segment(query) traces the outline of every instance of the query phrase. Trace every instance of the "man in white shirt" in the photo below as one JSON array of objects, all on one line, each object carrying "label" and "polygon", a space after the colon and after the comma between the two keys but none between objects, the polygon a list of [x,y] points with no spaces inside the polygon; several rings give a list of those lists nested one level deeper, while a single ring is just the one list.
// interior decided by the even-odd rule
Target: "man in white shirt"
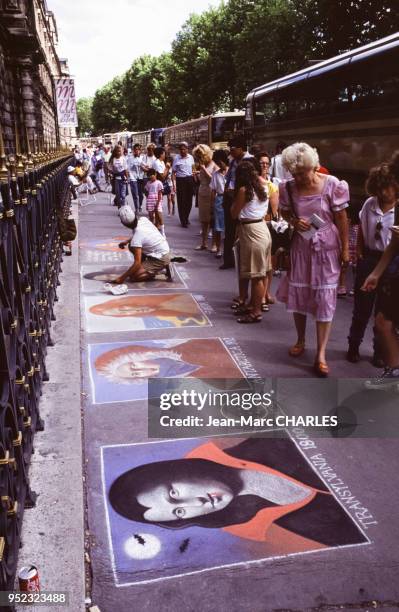
[{"label": "man in white shirt", "polygon": [[188,152],[188,146],[187,142],[181,142],[179,146],[179,153],[174,157],[172,168],[172,180],[177,198],[178,211],[180,222],[182,227],[187,228],[189,224],[189,216],[191,211],[194,188],[193,177],[194,158]]},{"label": "man in white shirt", "polygon": [[144,178],[145,174],[143,167],[144,162],[140,144],[137,143],[133,145],[133,150],[132,154],[128,156],[127,160],[130,179],[130,187],[136,213],[142,210],[144,187]]},{"label": "man in white shirt", "polygon": [[291,173],[285,169],[282,163],[282,151],[286,148],[286,144],[280,141],[276,146],[276,153],[272,160],[271,164],[270,175],[272,180],[276,179],[280,182],[284,182],[288,180],[293,179]]},{"label": "man in white shirt", "polygon": [[126,205],[121,207],[119,214],[122,224],[132,230],[133,232],[132,238],[120,243],[120,248],[124,248],[127,244],[134,257],[134,264],[124,273],[112,282],[118,284],[122,283],[127,279],[132,282],[137,282],[153,280],[157,274],[163,272],[169,281],[172,280],[169,264],[170,264],[170,251],[168,243],[165,238],[148,218],[144,217],[138,217],[130,206]]}]

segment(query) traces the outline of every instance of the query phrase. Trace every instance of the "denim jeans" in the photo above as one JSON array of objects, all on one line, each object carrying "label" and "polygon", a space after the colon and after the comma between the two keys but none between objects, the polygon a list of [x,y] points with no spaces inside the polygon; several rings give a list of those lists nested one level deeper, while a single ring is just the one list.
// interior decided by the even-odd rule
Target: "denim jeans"
[{"label": "denim jeans", "polygon": [[127,184],[124,180],[120,180],[116,179],[115,182],[115,203],[118,207],[119,208],[125,204],[125,201],[127,193]]},{"label": "denim jeans", "polygon": [[143,198],[143,179],[139,179],[136,181],[130,181],[130,187],[133,200],[136,213],[142,208]]}]

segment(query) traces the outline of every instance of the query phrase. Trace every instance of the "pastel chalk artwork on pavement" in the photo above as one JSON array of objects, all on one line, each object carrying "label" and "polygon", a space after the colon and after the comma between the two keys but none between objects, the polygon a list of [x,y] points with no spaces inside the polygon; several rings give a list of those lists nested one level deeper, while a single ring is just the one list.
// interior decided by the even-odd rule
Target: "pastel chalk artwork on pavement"
[{"label": "pastel chalk artwork on pavement", "polygon": [[94,249],[103,251],[116,252],[124,252],[119,247],[119,243],[128,239],[130,237],[125,235],[126,236],[117,236],[110,238],[91,240],[83,240],[79,242],[79,249]]},{"label": "pastel chalk artwork on pavement", "polygon": [[116,298],[112,296],[84,296],[84,305],[87,332],[98,332],[139,331],[151,329],[162,329],[188,327],[203,327],[212,325],[209,320],[191,294],[164,294],[130,295]]},{"label": "pastel chalk artwork on pavement", "polygon": [[292,439],[281,430],[280,435],[258,438],[233,437],[190,439],[105,446],[101,448],[103,489],[112,566],[116,586],[143,584],[220,568],[280,558],[293,554],[324,551],[336,548],[369,544],[369,540],[318,475]]},{"label": "pastel chalk artwork on pavement", "polygon": [[110,239],[106,238],[93,240],[82,240],[79,242],[80,256],[80,261],[82,261],[86,264],[117,264],[131,261],[132,256],[128,249],[120,250],[118,244],[129,237],[127,236],[117,236]]},{"label": "pastel chalk artwork on pavement", "polygon": [[[129,267],[129,262],[125,265],[121,265],[101,267],[97,265],[85,265],[81,266],[82,290],[85,293],[93,293],[104,292],[103,285],[110,282],[115,278],[123,273]],[[130,290],[142,291],[145,290],[164,290],[183,289],[188,288],[182,279],[176,266],[171,264],[173,280],[168,282],[164,274],[159,274],[153,281],[137,282],[133,282],[125,281]],[[133,257],[131,257],[131,263],[133,263]]]},{"label": "pastel chalk artwork on pavement", "polygon": [[233,359],[220,338],[198,339],[172,339],[93,344],[88,345],[88,357],[93,403],[98,404],[147,399],[147,379],[156,377],[167,378],[186,378],[184,377],[235,379],[243,377],[243,373]]}]

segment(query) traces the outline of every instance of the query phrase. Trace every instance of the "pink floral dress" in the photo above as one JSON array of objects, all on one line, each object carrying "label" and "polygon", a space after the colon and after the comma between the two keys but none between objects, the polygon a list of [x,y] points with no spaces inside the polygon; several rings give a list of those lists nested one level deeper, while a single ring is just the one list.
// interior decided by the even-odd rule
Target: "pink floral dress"
[{"label": "pink floral dress", "polygon": [[[333,212],[344,210],[348,205],[349,197],[348,183],[330,175],[326,175],[324,187],[321,194],[311,195],[298,195],[294,180],[289,181],[291,185],[291,191],[295,209],[294,214],[298,217],[307,220],[315,213],[324,220],[325,224],[309,240],[301,236],[301,232],[295,232],[292,242],[290,254],[291,268],[286,277],[282,281],[276,295],[280,301],[285,302],[289,312],[295,312],[306,315],[313,315],[317,321],[327,322],[333,319],[336,306],[338,281],[341,269],[340,256],[341,244],[338,230],[334,222]],[[280,205],[283,210],[291,210],[290,201],[285,184],[280,184]]]}]

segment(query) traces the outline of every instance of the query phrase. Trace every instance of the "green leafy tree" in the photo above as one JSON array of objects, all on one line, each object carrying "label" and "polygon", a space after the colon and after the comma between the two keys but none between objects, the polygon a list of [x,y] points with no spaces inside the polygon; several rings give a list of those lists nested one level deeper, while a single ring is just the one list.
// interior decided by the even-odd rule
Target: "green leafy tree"
[{"label": "green leafy tree", "polygon": [[353,0],[349,2],[345,0],[318,0],[310,4],[307,11],[309,23],[313,24],[314,32],[314,49],[317,58],[326,58],[384,37],[399,30],[399,13],[397,0]]},{"label": "green leafy tree", "polygon": [[122,92],[123,88],[123,77],[115,77],[113,80],[95,92],[92,107],[92,116],[94,132],[98,134],[106,132],[113,132],[126,129],[128,128],[128,121],[126,115],[126,106],[124,97]]},{"label": "green leafy tree", "polygon": [[147,55],[137,58],[125,74],[116,78],[96,92],[92,106],[92,122],[96,133],[123,129],[140,130],[168,125],[213,112],[244,108],[246,94],[255,87],[309,65],[310,60],[320,60],[385,36],[399,29],[399,14],[396,0],[247,0],[229,0],[215,8],[211,8],[199,15],[191,15],[176,36],[170,52],[157,57]]},{"label": "green leafy tree", "polygon": [[169,117],[172,113],[181,120],[221,110],[228,110],[235,107],[236,103],[234,92],[235,86],[235,69],[232,57],[231,34],[227,27],[227,7],[223,6],[210,9],[200,15],[192,15],[183,26],[172,45],[171,57],[172,63],[168,78],[170,92],[173,92],[172,99],[173,104],[168,110]]},{"label": "green leafy tree", "polygon": [[92,112],[92,108],[93,98],[88,97],[86,98],[80,98],[77,102],[78,128],[78,132],[79,136],[91,135],[93,131]]},{"label": "green leafy tree", "polygon": [[313,56],[312,43],[313,39],[312,24],[308,25],[306,8],[315,1],[303,0],[296,2],[289,0],[230,0],[230,30],[234,32],[233,37],[233,60],[235,65],[236,81],[236,96],[243,101],[247,93],[255,87],[296,70],[304,67]]},{"label": "green leafy tree", "polygon": [[153,127],[159,127],[166,121],[165,106],[166,93],[164,89],[165,75],[165,67],[168,60],[167,53],[157,58],[148,55],[142,56],[135,60],[130,68],[125,74],[122,81],[122,94],[125,100],[128,129],[135,131],[143,130]]}]

